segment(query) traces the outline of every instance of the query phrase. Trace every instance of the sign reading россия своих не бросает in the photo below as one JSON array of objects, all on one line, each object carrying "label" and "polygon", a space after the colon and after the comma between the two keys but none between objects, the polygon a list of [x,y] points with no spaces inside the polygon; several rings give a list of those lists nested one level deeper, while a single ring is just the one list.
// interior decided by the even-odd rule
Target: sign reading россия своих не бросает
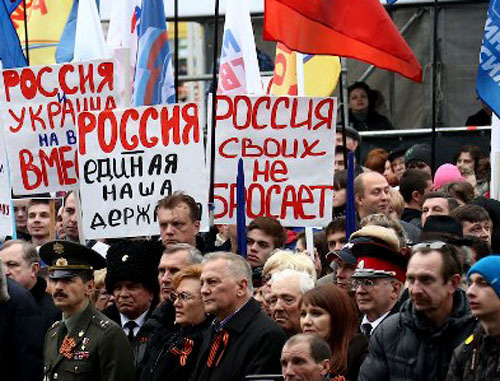
[{"label": "sign reading \u0440\u043e\u0441\u0441\u0438\u044f \u0441\u0432\u043e\u0438\u0445 \u043d\u0435 \u0431\u0440\u043e\u0441\u0430\u0435\u0442", "polygon": [[263,216],[278,218],[283,226],[320,226],[330,221],[333,195],[333,170],[336,117],[336,98],[274,97],[267,96],[251,97],[242,95],[232,96],[219,95],[217,99],[216,126],[215,181],[214,187],[215,217],[217,223],[234,223],[236,214],[236,179],[238,158],[243,158],[245,175],[246,201],[246,216],[250,220]]}]

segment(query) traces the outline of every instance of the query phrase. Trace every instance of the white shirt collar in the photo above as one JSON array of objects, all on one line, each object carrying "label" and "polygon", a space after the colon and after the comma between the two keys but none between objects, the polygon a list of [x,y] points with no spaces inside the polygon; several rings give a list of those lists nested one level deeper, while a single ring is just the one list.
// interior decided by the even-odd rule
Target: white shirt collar
[{"label": "white shirt collar", "polygon": [[363,317],[361,324],[362,327],[363,325],[364,324],[370,324],[372,327],[371,333],[373,333],[373,332],[378,325],[386,318],[391,311],[388,311],[375,320],[371,322],[372,321],[369,321],[366,314]]},{"label": "white shirt collar", "polygon": [[[134,328],[134,333],[137,328],[138,331],[141,328],[144,323],[146,319],[146,316],[149,310],[150,309],[148,309],[138,317],[135,319],[133,319],[137,325],[137,326],[135,330]],[[126,316],[120,313],[120,317],[121,325],[123,328],[127,322],[133,320],[126,317]]]}]

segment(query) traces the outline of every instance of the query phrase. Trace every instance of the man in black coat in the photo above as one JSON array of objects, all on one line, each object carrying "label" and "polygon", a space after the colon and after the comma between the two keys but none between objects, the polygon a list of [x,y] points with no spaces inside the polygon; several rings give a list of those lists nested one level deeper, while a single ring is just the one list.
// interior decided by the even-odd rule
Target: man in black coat
[{"label": "man in black coat", "polygon": [[206,312],[215,316],[213,323],[205,333],[205,338],[192,379],[198,381],[232,380],[241,381],[248,375],[281,374],[280,361],[281,350],[286,340],[286,336],[279,326],[263,313],[258,304],[252,297],[252,273],[249,264],[241,257],[231,253],[219,252],[206,255],[201,278],[201,292]]},{"label": "man in black coat", "polygon": [[36,304],[30,293],[11,279],[6,277],[3,268],[2,262],[0,260],[0,367],[2,380],[30,381],[41,379],[43,374],[43,335],[42,320],[37,310]]},{"label": "man in black coat", "polygon": [[43,323],[44,333],[57,321],[61,319],[61,312],[54,304],[51,295],[46,292],[47,284],[45,279],[37,275],[40,269],[40,257],[34,245],[22,240],[12,240],[4,243],[0,250],[0,258],[3,262],[6,274],[8,277],[14,280],[30,292],[35,299],[39,312],[42,317]]},{"label": "man in black coat", "polygon": [[149,333],[144,331],[143,326],[154,310],[158,301],[159,284],[157,280],[158,274],[158,265],[162,248],[160,242],[150,241],[123,241],[111,245],[107,253],[107,263],[106,286],[108,293],[114,296],[115,304],[103,311],[103,313],[123,328],[134,350],[135,350],[139,342],[145,339]]}]

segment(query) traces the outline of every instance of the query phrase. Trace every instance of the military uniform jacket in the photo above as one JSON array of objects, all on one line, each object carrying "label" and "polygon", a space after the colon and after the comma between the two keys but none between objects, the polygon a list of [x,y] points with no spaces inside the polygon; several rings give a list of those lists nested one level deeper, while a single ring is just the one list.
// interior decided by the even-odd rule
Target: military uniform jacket
[{"label": "military uniform jacket", "polygon": [[89,304],[78,318],[73,327],[59,347],[58,344],[58,336],[62,322],[56,322],[48,331],[45,338],[44,355],[44,380],[60,380],[125,381],[134,381],[134,361],[132,349],[122,329]]}]

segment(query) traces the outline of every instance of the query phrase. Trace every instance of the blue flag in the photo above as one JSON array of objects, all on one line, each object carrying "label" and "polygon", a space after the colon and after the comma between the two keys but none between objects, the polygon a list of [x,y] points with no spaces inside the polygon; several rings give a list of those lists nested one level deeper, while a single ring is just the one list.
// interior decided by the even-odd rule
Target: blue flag
[{"label": "blue flag", "polygon": [[246,232],[246,208],[245,185],[243,159],[240,158],[238,162],[238,168],[236,184],[237,214],[237,231],[238,251],[241,256],[246,257],[247,253]]},{"label": "blue flag", "polygon": [[73,60],[73,56],[75,40],[76,30],[76,24],[78,12],[78,7],[79,3],[78,0],[73,0],[72,7],[69,14],[68,19],[63,30],[55,55],[57,63],[69,62]]},{"label": "blue flag", "polygon": [[500,27],[500,1],[495,0],[491,0],[486,23],[484,35],[480,52],[478,72],[476,89],[479,96],[485,104],[487,104],[498,117],[500,114],[500,53],[499,49]]},{"label": "blue flag", "polygon": [[395,3],[397,0],[387,0],[387,4],[391,5]]},{"label": "blue flag", "polygon": [[166,25],[163,0],[142,0],[141,17],[138,29],[138,33],[139,37],[132,103],[134,106],[164,104],[167,103],[175,103],[175,89],[172,65],[172,55],[170,50]]},{"label": "blue flag", "polygon": [[26,66],[27,62],[26,58],[23,53],[19,38],[10,17],[11,14],[21,2],[21,0],[9,1],[11,0],[0,0],[0,58],[4,68],[12,68]]},{"label": "blue flag", "polygon": [[346,241],[349,241],[350,236],[356,229],[356,211],[355,207],[354,186],[354,153],[349,151],[348,160],[347,179],[346,202]]}]

